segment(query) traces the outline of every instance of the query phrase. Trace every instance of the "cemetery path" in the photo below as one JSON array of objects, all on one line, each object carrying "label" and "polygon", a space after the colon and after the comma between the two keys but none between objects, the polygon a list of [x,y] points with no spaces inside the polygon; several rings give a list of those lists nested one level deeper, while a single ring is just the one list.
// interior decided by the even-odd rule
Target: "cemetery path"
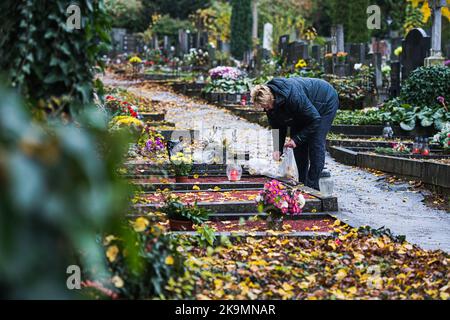
[{"label": "cemetery path", "polygon": [[[380,228],[384,226],[397,235],[405,235],[408,241],[416,244],[425,249],[441,249],[450,253],[450,213],[428,207],[423,202],[424,197],[421,193],[408,190],[408,183],[394,185],[387,183],[383,177],[358,168],[340,164],[327,155],[326,166],[331,172],[335,183],[335,192],[338,197],[340,212],[336,214],[338,218],[354,227],[368,225],[374,228]],[[237,129],[249,129],[266,130],[256,124],[250,123],[220,108],[210,105],[199,103],[193,103],[189,98],[166,91],[160,88],[156,90],[146,89],[135,86],[131,83],[125,83],[130,91],[155,100],[176,102],[178,106],[169,108],[165,119],[176,124],[177,129],[209,129],[213,126]],[[104,78],[105,84],[116,85],[118,83],[110,83],[111,79]],[[269,144],[267,150],[272,149]],[[243,134],[249,134],[243,130]]]}]

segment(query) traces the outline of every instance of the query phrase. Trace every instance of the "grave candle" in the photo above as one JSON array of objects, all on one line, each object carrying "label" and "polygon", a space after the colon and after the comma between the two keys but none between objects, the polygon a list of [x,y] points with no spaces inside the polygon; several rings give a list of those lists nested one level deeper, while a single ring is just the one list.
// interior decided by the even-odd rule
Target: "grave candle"
[{"label": "grave candle", "polygon": [[231,169],[230,176],[230,181],[238,181],[239,179],[239,174],[237,170],[233,169],[232,171]]},{"label": "grave candle", "polygon": [[241,166],[234,163],[227,166],[227,176],[229,181],[239,181],[241,178],[242,172],[242,168]]}]

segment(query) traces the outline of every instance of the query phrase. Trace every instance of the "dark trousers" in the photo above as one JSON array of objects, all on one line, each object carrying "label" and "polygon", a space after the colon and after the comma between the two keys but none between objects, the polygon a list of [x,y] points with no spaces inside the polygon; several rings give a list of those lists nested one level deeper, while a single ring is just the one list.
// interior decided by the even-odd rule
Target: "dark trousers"
[{"label": "dark trousers", "polygon": [[[330,113],[322,116],[321,123],[318,131],[310,138],[308,142],[299,146],[294,149],[294,153],[299,174],[299,181],[306,186],[319,190],[319,182],[320,176],[325,164],[326,142],[326,138],[339,107],[339,100],[332,102],[333,106]],[[295,135],[295,129],[293,129],[294,133]]]}]

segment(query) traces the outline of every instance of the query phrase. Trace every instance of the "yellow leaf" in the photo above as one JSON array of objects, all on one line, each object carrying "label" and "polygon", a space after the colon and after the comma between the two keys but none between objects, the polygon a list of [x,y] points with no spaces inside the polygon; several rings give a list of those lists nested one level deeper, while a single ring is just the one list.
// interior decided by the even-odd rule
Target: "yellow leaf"
[{"label": "yellow leaf", "polygon": [[284,282],[282,286],[282,288],[286,291],[290,291],[294,289],[294,287],[288,283],[286,282]]},{"label": "yellow leaf", "polygon": [[217,192],[221,190],[221,188],[217,186],[215,186],[213,190]]},{"label": "yellow leaf", "polygon": [[165,262],[167,265],[173,265],[174,263],[174,258],[170,255],[166,257]]},{"label": "yellow leaf", "polygon": [[222,288],[223,286],[223,280],[219,279],[215,279],[214,282],[215,288],[218,289]]},{"label": "yellow leaf", "polygon": [[194,174],[193,177],[194,179],[198,179],[199,177],[199,175],[198,174]]},{"label": "yellow leaf", "polygon": [[449,294],[446,292],[440,292],[440,298],[443,300],[448,300],[450,296],[450,294]]},{"label": "yellow leaf", "polygon": [[106,255],[108,259],[110,262],[114,262],[116,259],[119,252],[119,248],[115,245],[108,247],[107,252],[106,250]]},{"label": "yellow leaf", "polygon": [[124,282],[121,277],[117,276],[116,274],[111,280],[111,281],[115,287],[120,288],[122,288],[124,284]]},{"label": "yellow leaf", "polygon": [[340,281],[346,277],[348,273],[347,272],[347,271],[343,269],[339,269],[335,276],[336,280]]},{"label": "yellow leaf", "polygon": [[333,224],[333,226],[338,226],[342,223],[341,222],[338,218]]},{"label": "yellow leaf", "polygon": [[138,217],[133,223],[133,229],[137,232],[141,232],[145,231],[148,225],[149,225],[149,221],[146,218],[142,217]]},{"label": "yellow leaf", "polygon": [[357,292],[357,288],[354,286],[349,288],[348,287],[347,292],[353,295],[355,295]]},{"label": "yellow leaf", "polygon": [[195,185],[191,188],[194,190],[200,190],[200,187],[197,185]]}]

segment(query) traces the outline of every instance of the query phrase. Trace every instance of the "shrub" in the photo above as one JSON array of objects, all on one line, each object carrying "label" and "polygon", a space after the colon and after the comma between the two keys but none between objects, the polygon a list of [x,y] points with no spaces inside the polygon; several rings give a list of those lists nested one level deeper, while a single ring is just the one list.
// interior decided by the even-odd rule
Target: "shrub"
[{"label": "shrub", "polygon": [[415,106],[422,107],[426,106],[431,107],[439,105],[437,97],[442,96],[448,99],[448,95],[450,94],[450,69],[444,66],[434,66],[430,67],[421,67],[413,71],[403,85],[401,90],[400,99],[403,103],[407,103]]}]

